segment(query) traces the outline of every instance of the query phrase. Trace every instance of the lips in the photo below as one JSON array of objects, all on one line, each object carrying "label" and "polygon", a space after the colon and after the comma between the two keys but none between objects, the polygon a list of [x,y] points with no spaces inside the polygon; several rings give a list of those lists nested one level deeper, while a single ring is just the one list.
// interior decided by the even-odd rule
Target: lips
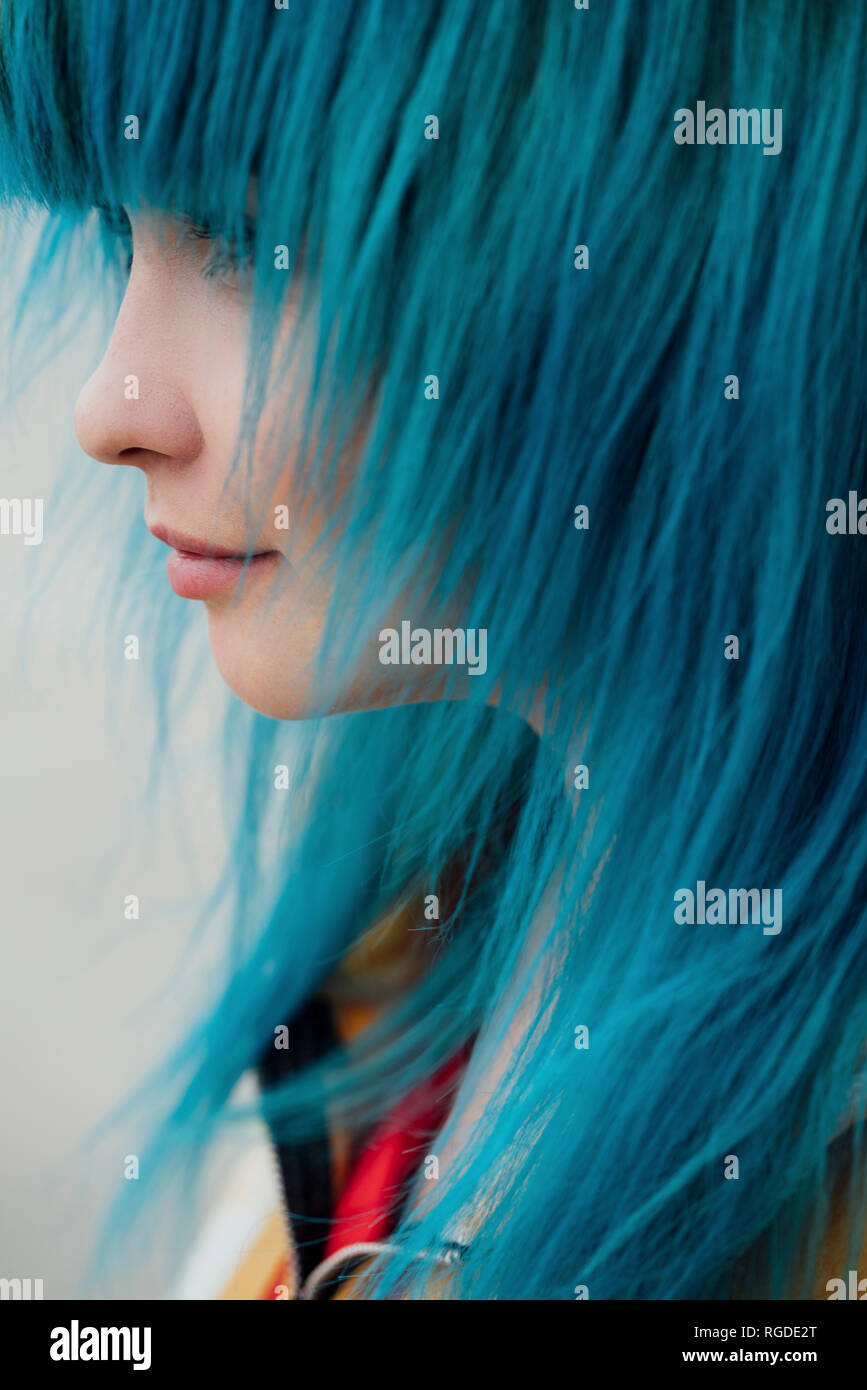
[{"label": "lips", "polygon": [[180,597],[204,600],[231,595],[243,577],[245,583],[266,569],[271,568],[279,561],[279,553],[273,550],[258,552],[251,555],[236,552],[160,526],[150,528],[155,537],[173,548],[167,562],[167,573],[171,586]]}]

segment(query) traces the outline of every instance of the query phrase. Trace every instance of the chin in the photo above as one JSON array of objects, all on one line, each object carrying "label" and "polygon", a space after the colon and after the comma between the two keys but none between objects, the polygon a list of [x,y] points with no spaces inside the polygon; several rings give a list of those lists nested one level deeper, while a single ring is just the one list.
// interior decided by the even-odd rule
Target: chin
[{"label": "chin", "polygon": [[[209,641],[217,669],[230,690],[247,705],[265,716],[284,721],[298,721],[335,714],[359,712],[441,698],[441,676],[432,681],[414,681],[407,685],[383,681],[381,664],[375,659],[355,672],[353,680],[333,669],[326,674],[318,660],[324,633],[324,616],[310,609],[289,619],[285,614],[276,615],[273,623],[263,623],[241,609],[207,604]],[[370,646],[373,651],[376,642],[371,636]]]},{"label": "chin", "polygon": [[277,720],[301,720],[322,712],[314,709],[312,682],[305,674],[308,664],[285,638],[280,644],[285,656],[279,657],[275,654],[275,644],[263,634],[256,639],[236,629],[236,625],[228,615],[217,615],[209,611],[208,620],[210,646],[218,671],[233,694],[257,712]]}]

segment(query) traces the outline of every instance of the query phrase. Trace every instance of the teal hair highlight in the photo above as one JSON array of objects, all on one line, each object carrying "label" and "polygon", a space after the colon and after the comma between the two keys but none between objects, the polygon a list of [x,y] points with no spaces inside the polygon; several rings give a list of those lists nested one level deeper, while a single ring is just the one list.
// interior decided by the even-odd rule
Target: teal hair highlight
[{"label": "teal hair highlight", "polygon": [[[230,243],[241,236],[252,179],[258,187],[251,368],[240,469],[274,369],[287,367],[278,327],[292,285],[316,323],[312,392],[301,430],[310,496],[327,499],[361,412],[376,409],[350,488],[334,505],[319,557],[337,572],[318,679],[323,712],[387,611],[436,612],[488,632],[488,672],[465,698],[324,718],[297,730],[298,758],[287,848],[272,876],[259,865],[279,723],[238,715],[251,741],[229,764],[234,793],[245,776],[231,869],[237,929],[223,991],[166,1074],[183,1089],[154,1144],[155,1170],[245,1112],[232,1095],[279,1025],[395,900],[453,885],[442,922],[425,924],[431,961],[419,985],[346,1053],[301,1073],[262,1104],[289,1143],[321,1133],[326,1112],[369,1123],[473,1036],[474,1058],[434,1152],[469,1130],[425,1200],[406,1217],[368,1292],[425,1297],[431,1275],[423,1255],[475,1221],[466,1259],[452,1268],[448,1297],[509,1298],[658,1298],[802,1295],[812,1287],[835,1180],[842,1179],[855,1239],[864,1226],[862,1073],[867,1022],[867,748],[864,550],[825,531],[826,499],[865,489],[865,141],[858,98],[867,52],[867,13],[855,2],[595,6],[438,3],[221,4],[11,0],[0,11],[0,195],[50,210],[49,233],[92,227],[91,208],[144,205],[209,216]],[[783,109],[783,150],[676,146],[671,116],[694,101]],[[673,892],[696,883],[783,888],[784,930],[677,925]],[[296,274],[276,283],[271,250],[283,242],[297,252]],[[546,735],[537,739],[521,716],[541,691]],[[574,763],[590,766],[590,787],[576,798],[566,789]],[[723,659],[726,635],[740,634],[740,661]],[[590,247],[590,270],[575,271],[574,245]],[[723,399],[726,374],[739,375],[740,400]],[[129,112],[142,121],[139,141],[121,135]],[[577,503],[590,507],[589,531],[571,525]],[[422,138],[427,114],[440,117],[440,140]],[[441,399],[426,401],[421,384],[435,371]],[[728,1154],[740,1157],[739,1181],[722,1179]],[[576,1026],[590,1028],[590,1049],[575,1049]],[[145,1212],[153,1188],[145,1177],[135,1196]]]}]

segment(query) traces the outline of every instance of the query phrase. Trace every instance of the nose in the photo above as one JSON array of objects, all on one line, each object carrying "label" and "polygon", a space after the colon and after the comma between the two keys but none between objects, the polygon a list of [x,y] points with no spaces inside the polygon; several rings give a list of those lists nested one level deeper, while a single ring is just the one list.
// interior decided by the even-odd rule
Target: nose
[{"label": "nose", "polygon": [[161,461],[190,462],[202,451],[203,439],[196,414],[171,364],[172,359],[147,313],[137,314],[128,294],[120,310],[112,337],[100,365],[81,390],[74,410],[74,428],[80,445],[91,457],[106,463],[135,465],[145,470]]}]

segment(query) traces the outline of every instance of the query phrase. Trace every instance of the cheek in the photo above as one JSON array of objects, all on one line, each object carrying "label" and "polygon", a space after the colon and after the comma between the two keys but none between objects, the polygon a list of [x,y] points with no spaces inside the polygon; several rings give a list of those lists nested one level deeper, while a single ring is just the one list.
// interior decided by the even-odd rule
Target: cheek
[{"label": "cheek", "polygon": [[[242,503],[257,528],[257,546],[281,552],[285,561],[268,584],[249,584],[236,599],[206,604],[213,657],[225,681],[240,699],[271,718],[294,719],[425,697],[416,692],[397,692],[387,687],[379,659],[378,624],[364,644],[357,668],[337,670],[322,647],[329,614],[334,563],[339,560],[343,523],[341,504],[350,491],[375,410],[370,406],[336,456],[333,440],[322,441],[322,422],[307,420],[313,346],[293,320],[290,363],[281,347],[265,406],[258,416],[254,445],[227,489],[235,506]],[[233,365],[223,343],[211,380],[214,409],[223,418],[226,387],[233,381]],[[415,687],[426,686],[425,673],[413,672]]]},{"label": "cheek", "polygon": [[[350,430],[336,425],[326,434],[325,406],[311,408],[312,390],[311,370],[317,354],[315,330],[300,323],[293,303],[287,311],[282,338],[276,349],[267,402],[258,417],[252,463],[245,468],[248,496],[270,545],[289,557],[299,571],[304,568],[310,551],[328,533],[326,545],[318,551],[317,562],[327,563],[329,553],[333,556],[344,525],[340,507],[351,490],[356,474],[358,461],[371,425],[372,412],[364,413]],[[319,392],[323,403],[329,396],[327,386]]]},{"label": "cheek", "polygon": [[245,490],[256,524],[261,526],[260,538],[267,538],[268,547],[279,550],[298,571],[305,570],[310,552],[328,526],[332,508],[314,481],[315,441],[307,440],[306,457],[303,452],[301,405],[298,396],[285,400],[285,408],[278,402],[271,404],[259,423],[252,464],[246,468]]}]

